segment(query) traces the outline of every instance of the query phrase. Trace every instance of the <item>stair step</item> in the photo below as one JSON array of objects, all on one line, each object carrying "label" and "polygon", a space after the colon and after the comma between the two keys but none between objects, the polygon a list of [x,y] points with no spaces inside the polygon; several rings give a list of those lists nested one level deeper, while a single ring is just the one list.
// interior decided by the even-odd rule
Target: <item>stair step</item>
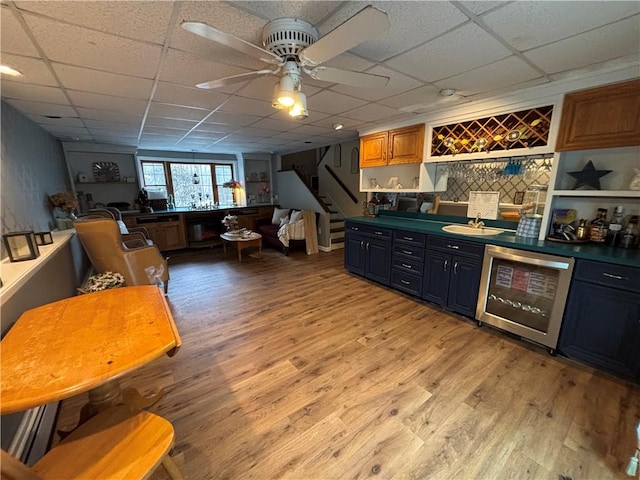
[{"label": "stair step", "polygon": [[344,232],[344,228],[342,227],[335,227],[330,229],[330,233],[340,232]]},{"label": "stair step", "polygon": [[344,237],[339,237],[341,238],[332,238],[331,241],[332,244],[344,243]]},{"label": "stair step", "polygon": [[330,223],[338,223],[343,222],[346,220],[343,218],[341,219],[330,219]]}]

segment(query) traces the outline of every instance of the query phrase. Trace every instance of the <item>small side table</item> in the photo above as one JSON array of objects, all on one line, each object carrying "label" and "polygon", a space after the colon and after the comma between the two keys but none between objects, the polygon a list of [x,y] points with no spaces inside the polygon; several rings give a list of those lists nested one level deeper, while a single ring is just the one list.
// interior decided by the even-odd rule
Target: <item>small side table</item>
[{"label": "small side table", "polygon": [[259,258],[262,258],[261,252],[262,244],[262,235],[253,232],[250,234],[245,236],[233,235],[226,233],[221,234],[220,237],[224,240],[223,245],[224,251],[226,255],[226,249],[227,243],[235,243],[237,249],[239,262],[242,262],[242,250],[252,247],[258,247],[259,254]]}]

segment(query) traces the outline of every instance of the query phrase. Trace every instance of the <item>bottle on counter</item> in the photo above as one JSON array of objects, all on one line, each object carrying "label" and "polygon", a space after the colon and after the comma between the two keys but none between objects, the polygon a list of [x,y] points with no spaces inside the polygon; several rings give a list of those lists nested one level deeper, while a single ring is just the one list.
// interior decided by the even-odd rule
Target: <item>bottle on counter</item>
[{"label": "bottle on counter", "polygon": [[639,229],[638,231],[639,217],[635,215],[631,217],[631,218],[628,224],[621,237],[619,246],[626,249],[635,248],[638,246],[638,242],[640,238]]},{"label": "bottle on counter", "polygon": [[623,227],[624,207],[620,205],[615,207],[613,216],[611,221],[609,224],[607,234],[605,240],[605,245],[615,247],[619,245],[621,238],[623,234]]},{"label": "bottle on counter", "polygon": [[590,241],[598,243],[604,243],[607,233],[607,222],[606,218],[607,214],[607,209],[599,208],[597,212],[596,218],[591,222],[590,227]]},{"label": "bottle on counter", "polygon": [[587,220],[583,219],[579,219],[579,224],[576,230],[576,236],[577,240],[585,241],[589,239],[589,228],[587,224]]}]

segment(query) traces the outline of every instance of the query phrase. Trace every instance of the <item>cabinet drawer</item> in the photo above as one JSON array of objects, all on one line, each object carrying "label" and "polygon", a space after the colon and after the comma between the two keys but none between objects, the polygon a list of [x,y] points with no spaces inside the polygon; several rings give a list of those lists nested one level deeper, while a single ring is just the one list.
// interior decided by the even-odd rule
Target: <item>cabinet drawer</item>
[{"label": "cabinet drawer", "polygon": [[351,232],[378,238],[389,239],[391,238],[391,230],[384,228],[375,227],[375,226],[352,223],[347,223],[345,230],[347,232]]},{"label": "cabinet drawer", "polygon": [[421,275],[423,271],[423,263],[422,259],[413,259],[394,254],[392,258],[392,267],[397,269],[406,271]]},{"label": "cabinet drawer", "polygon": [[416,259],[420,261],[424,259],[424,255],[425,251],[424,247],[417,247],[410,244],[401,244],[394,242],[393,247],[393,255],[401,255],[410,258]]},{"label": "cabinet drawer", "polygon": [[427,240],[427,247],[438,250],[453,253],[465,255],[482,259],[484,251],[484,244],[465,241],[452,238],[428,235]]},{"label": "cabinet drawer", "polygon": [[411,232],[408,231],[396,230],[393,233],[394,242],[401,242],[404,244],[411,245],[417,247],[424,247],[425,243],[425,234]]},{"label": "cabinet drawer", "polygon": [[585,260],[577,260],[574,272],[574,279],[601,285],[609,286],[635,292],[640,292],[640,268],[609,264],[600,262]]},{"label": "cabinet drawer", "polygon": [[391,276],[391,286],[402,291],[416,296],[420,296],[422,291],[422,278],[421,276],[409,273],[396,269],[392,269]]}]

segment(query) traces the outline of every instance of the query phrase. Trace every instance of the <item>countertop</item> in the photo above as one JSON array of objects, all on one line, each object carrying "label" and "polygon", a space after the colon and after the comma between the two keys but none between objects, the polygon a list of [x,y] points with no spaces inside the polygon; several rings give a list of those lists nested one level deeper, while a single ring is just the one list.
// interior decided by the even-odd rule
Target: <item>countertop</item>
[{"label": "countertop", "polygon": [[225,213],[229,211],[249,210],[264,207],[270,207],[274,205],[267,203],[262,204],[254,204],[246,206],[221,206],[217,208],[205,209],[191,209],[187,207],[180,207],[169,210],[155,210],[152,212],[142,212],[138,210],[125,210],[121,211],[122,217],[157,215],[182,214],[214,213],[215,212]]},{"label": "countertop", "polygon": [[640,267],[640,250],[608,247],[591,243],[577,244],[562,243],[519,237],[514,234],[517,223],[513,222],[482,220],[489,226],[508,230],[500,234],[491,236],[474,236],[451,233],[442,230],[443,226],[454,223],[466,224],[467,219],[463,217],[457,217],[437,215],[428,215],[429,219],[423,218],[425,214],[401,212],[383,212],[378,217],[349,217],[345,221],[406,230],[419,233],[432,234],[485,244],[489,244],[528,251],[534,251],[552,255],[585,259],[629,266]]}]

